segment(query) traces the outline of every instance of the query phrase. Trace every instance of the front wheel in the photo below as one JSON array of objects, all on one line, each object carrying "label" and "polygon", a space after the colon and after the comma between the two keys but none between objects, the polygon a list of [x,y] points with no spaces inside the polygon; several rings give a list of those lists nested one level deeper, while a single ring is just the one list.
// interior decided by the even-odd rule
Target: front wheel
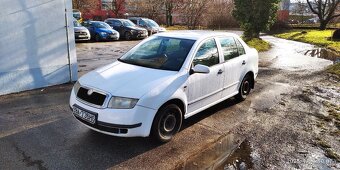
[{"label": "front wheel", "polygon": [[98,42],[102,39],[100,37],[97,33],[95,36],[95,41]]},{"label": "front wheel", "polygon": [[183,118],[181,109],[176,105],[174,104],[170,104],[163,107],[158,111],[156,116],[152,125],[151,134],[154,139],[162,143],[164,143],[170,141],[175,134],[180,130],[182,123]]},{"label": "front wheel", "polygon": [[130,32],[126,32],[125,35],[125,39],[129,41],[130,40],[132,39],[132,36]]},{"label": "front wheel", "polygon": [[246,75],[242,81],[239,89],[239,93],[236,95],[236,99],[240,101],[244,101],[247,97],[249,94],[251,90],[251,83],[252,81],[250,76],[248,75]]}]

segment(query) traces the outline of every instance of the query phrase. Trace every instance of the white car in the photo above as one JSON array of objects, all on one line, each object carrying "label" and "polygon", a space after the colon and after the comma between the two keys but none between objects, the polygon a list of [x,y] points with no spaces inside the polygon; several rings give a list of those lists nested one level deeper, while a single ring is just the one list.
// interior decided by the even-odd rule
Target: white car
[{"label": "white car", "polygon": [[144,40],[121,57],[118,61],[93,71],[81,77],[72,90],[70,98],[70,106],[75,117],[89,128],[105,134],[123,137],[144,137],[151,136],[162,142],[168,142],[180,130],[183,120],[233,96],[240,100],[244,100],[254,86],[258,71],[258,52],[254,49],[248,47],[237,35],[229,33],[206,31],[180,31],[156,34]]}]

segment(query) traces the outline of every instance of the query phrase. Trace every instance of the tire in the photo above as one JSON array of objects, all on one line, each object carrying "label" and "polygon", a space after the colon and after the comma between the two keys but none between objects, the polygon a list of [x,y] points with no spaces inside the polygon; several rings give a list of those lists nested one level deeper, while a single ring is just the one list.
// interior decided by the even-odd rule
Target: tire
[{"label": "tire", "polygon": [[152,125],[151,134],[152,138],[161,143],[165,143],[170,141],[173,137],[180,129],[182,124],[183,118],[181,109],[176,105],[174,104],[171,104],[161,107],[157,113]]},{"label": "tire", "polygon": [[125,35],[125,39],[129,41],[130,40],[132,39],[132,36],[130,32],[126,32]]},{"label": "tire", "polygon": [[101,40],[99,35],[97,33],[95,36],[95,41],[98,42]]},{"label": "tire", "polygon": [[240,86],[239,91],[239,93],[235,96],[238,101],[244,101],[246,99],[250,92],[251,91],[252,83],[251,77],[248,75],[246,75],[243,79]]}]

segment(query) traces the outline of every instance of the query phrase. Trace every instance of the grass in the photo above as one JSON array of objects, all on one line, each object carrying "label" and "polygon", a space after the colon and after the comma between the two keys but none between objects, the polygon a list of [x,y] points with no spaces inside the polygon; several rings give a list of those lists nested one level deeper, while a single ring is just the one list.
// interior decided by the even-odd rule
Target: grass
[{"label": "grass", "polygon": [[188,30],[187,26],[175,25],[174,26],[170,26],[168,27],[164,26],[167,30],[171,31],[180,30]]},{"label": "grass", "polygon": [[268,51],[271,47],[269,43],[268,42],[261,39],[256,38],[252,39],[248,41],[245,42],[251,47],[256,49],[260,52]]},{"label": "grass", "polygon": [[337,64],[332,65],[327,68],[327,72],[333,74],[340,76],[340,63],[335,63]]},{"label": "grass", "polygon": [[[332,41],[331,39],[332,33],[333,35],[334,30],[322,30],[324,31],[319,30],[289,30],[288,32],[279,34],[275,34],[276,37],[292,40],[309,43],[312,44],[328,48],[336,51],[340,53],[340,41]],[[307,32],[305,33],[303,33],[303,31]]]}]

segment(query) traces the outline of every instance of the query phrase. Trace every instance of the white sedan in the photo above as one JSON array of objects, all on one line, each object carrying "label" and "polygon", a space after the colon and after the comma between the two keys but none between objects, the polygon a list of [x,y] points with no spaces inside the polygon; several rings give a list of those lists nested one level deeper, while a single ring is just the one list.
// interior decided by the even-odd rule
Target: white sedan
[{"label": "white sedan", "polygon": [[233,96],[240,100],[245,100],[254,85],[258,72],[258,52],[254,49],[247,46],[237,35],[229,33],[206,31],[177,31],[157,34],[146,39],[130,50],[115,62],[84,75],[76,83],[71,93],[70,100],[70,106],[73,111],[73,115],[81,122],[91,129],[105,134],[124,137],[144,137],[151,136],[162,142],[168,142],[180,130],[183,120]]}]

